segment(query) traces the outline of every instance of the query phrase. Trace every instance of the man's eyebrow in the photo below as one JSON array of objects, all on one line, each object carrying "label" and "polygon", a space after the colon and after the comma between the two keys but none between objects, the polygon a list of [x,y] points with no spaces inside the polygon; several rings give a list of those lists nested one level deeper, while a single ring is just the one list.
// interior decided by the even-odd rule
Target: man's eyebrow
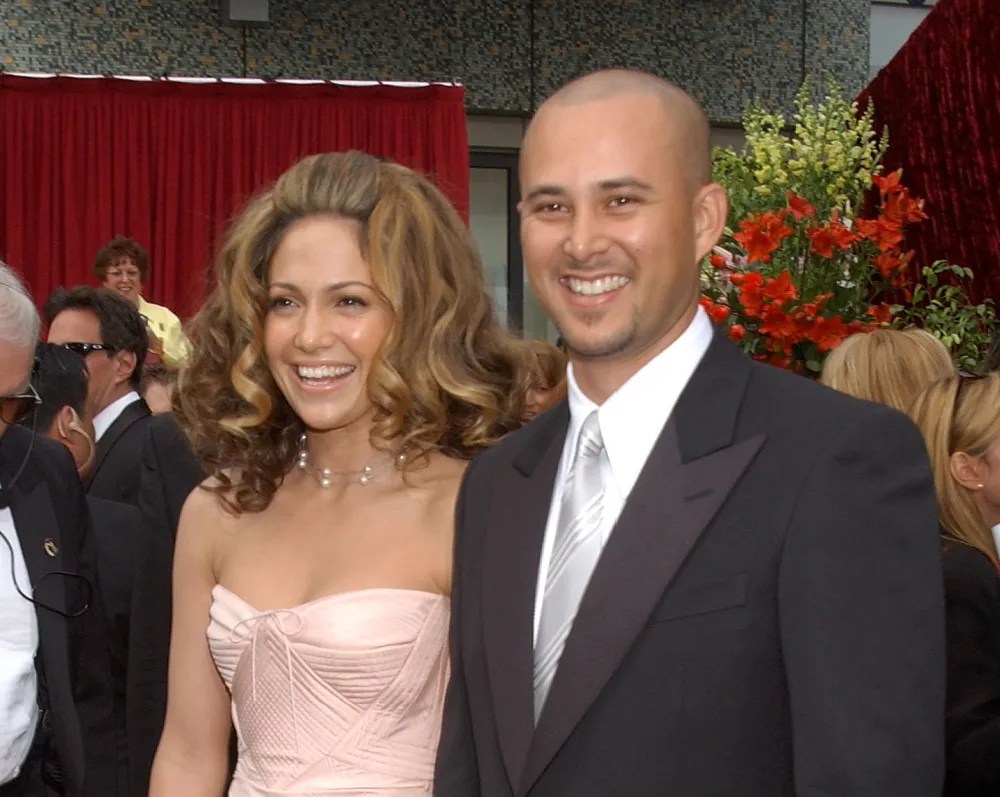
[{"label": "man's eyebrow", "polygon": [[652,185],[632,176],[625,176],[602,181],[597,186],[603,191],[607,191],[625,189],[629,188],[644,191],[653,191]]},{"label": "man's eyebrow", "polygon": [[555,196],[565,194],[565,189],[559,186],[553,185],[540,185],[529,192],[525,197],[525,201],[530,201],[539,197],[540,196]]},{"label": "man's eyebrow", "polygon": [[[611,178],[598,182],[597,187],[600,191],[605,192],[625,189],[629,189],[650,192],[654,190],[652,185],[631,175],[626,175],[621,177]],[[564,195],[567,191],[563,187],[553,184],[543,184],[532,189],[525,197],[525,201],[531,201],[540,197],[547,197]]]}]

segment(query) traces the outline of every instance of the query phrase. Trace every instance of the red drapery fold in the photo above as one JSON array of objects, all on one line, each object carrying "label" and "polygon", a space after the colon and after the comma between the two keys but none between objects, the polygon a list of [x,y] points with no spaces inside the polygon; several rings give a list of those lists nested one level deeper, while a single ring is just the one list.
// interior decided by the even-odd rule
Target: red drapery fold
[{"label": "red drapery fold", "polygon": [[907,241],[916,251],[915,262],[919,267],[940,258],[972,268],[975,276],[971,292],[975,301],[987,296],[1000,301],[1000,83],[1000,9],[996,0],[941,0],[900,51],[859,98],[862,108],[870,98],[874,103],[876,124],[890,128],[890,142],[885,164],[887,171],[904,168],[904,180],[915,196],[925,197],[929,219],[908,229]]},{"label": "red drapery fold", "polygon": [[37,301],[41,302],[56,286],[95,282],[89,268],[97,248],[118,233],[138,239],[150,251],[151,273],[145,287],[146,297],[186,317],[196,310],[205,296],[206,271],[223,229],[247,199],[302,156],[318,152],[356,149],[393,160],[430,175],[467,220],[469,196],[468,144],[461,87],[431,85],[423,87],[200,83],[93,78],[35,78],[0,75],[0,257],[25,276]]}]

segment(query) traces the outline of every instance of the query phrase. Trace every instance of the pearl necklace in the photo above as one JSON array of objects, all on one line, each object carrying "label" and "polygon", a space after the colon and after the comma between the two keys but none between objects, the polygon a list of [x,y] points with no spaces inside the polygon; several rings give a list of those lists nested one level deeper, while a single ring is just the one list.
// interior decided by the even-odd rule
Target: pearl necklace
[{"label": "pearl necklace", "polygon": [[[307,437],[304,432],[299,439],[297,467],[301,470],[315,478],[323,488],[328,488],[337,479],[338,483],[351,484],[355,483],[367,487],[375,478],[389,463],[385,463],[378,465],[366,464],[361,469],[345,471],[335,471],[328,468],[323,468],[310,464],[307,446]],[[400,463],[405,462],[405,455],[401,454],[397,459]]]}]

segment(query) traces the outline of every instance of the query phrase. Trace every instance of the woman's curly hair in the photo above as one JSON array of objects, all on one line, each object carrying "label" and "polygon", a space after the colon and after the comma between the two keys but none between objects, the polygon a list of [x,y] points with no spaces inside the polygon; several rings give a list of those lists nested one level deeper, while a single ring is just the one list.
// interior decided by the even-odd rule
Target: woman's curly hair
[{"label": "woman's curly hair", "polygon": [[447,199],[425,178],[404,167],[358,152],[312,155],[297,163],[250,203],[231,225],[217,259],[214,290],[190,327],[194,355],[180,373],[174,407],[196,453],[215,480],[212,487],[233,512],[265,510],[294,462],[303,425],[276,386],[264,354],[263,335],[267,303],[269,264],[286,230],[297,220],[319,213],[357,221],[362,252],[370,267],[374,286],[392,309],[392,326],[373,364],[367,388],[375,409],[372,445],[394,455],[405,454],[403,469],[412,468],[432,450],[467,459],[522,424],[526,396],[536,381],[533,351],[501,326],[486,291],[481,264],[471,235]]}]

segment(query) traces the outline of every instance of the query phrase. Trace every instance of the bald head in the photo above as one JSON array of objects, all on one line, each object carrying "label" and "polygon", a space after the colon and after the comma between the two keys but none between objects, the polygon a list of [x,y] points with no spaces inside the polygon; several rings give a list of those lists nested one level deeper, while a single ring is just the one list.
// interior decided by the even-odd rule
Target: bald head
[{"label": "bald head", "polygon": [[544,121],[551,109],[568,107],[633,95],[646,95],[658,102],[664,111],[667,129],[664,144],[681,150],[681,161],[689,171],[687,175],[693,188],[711,182],[711,156],[709,124],[704,112],[691,95],[674,83],[646,72],[624,69],[610,69],[592,73],[574,80],[559,89],[542,104],[532,120],[525,135],[524,148],[531,147],[532,130]]}]

